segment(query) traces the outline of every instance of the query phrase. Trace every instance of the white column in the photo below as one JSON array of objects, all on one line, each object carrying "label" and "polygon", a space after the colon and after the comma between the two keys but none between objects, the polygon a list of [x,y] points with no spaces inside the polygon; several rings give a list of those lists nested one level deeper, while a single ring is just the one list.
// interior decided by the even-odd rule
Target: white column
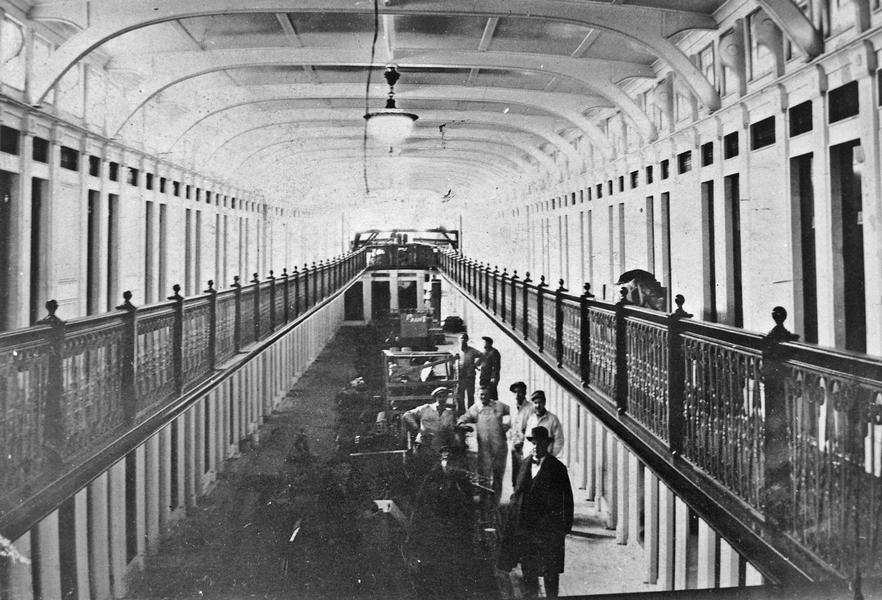
[{"label": "white column", "polygon": [[687,589],[688,566],[689,518],[689,508],[679,497],[675,497],[675,535],[674,578],[674,588],[680,590]]},{"label": "white column", "polygon": [[38,582],[42,600],[61,600],[62,594],[60,575],[59,528],[58,511],[55,510],[40,521],[32,532],[33,553],[32,557],[37,567],[35,575]]},{"label": "white column", "polygon": [[611,432],[607,432],[606,439],[607,458],[606,465],[605,483],[607,487],[605,495],[607,503],[607,508],[606,529],[615,529],[618,522],[618,504],[617,499],[618,481],[617,472],[619,448],[619,441]]},{"label": "white column", "polygon": [[183,433],[185,442],[183,448],[184,452],[184,484],[185,504],[188,509],[196,506],[196,502],[199,476],[197,460],[197,453],[198,443],[196,431],[197,431],[197,406],[195,405],[184,414]]},{"label": "white column", "polygon": [[737,587],[739,584],[739,567],[740,557],[726,540],[721,538],[720,541],[720,560],[719,587]]},{"label": "white column", "polygon": [[598,421],[596,421],[595,438],[595,507],[598,514],[602,511],[604,499],[604,494],[606,491],[604,483],[604,470],[605,472],[604,458],[606,454],[606,442],[607,432],[604,426]]},{"label": "white column", "polygon": [[136,481],[135,505],[137,550],[136,559],[139,565],[139,569],[143,567],[143,558],[146,552],[146,502],[147,498],[146,491],[146,457],[145,446],[141,445],[135,449]]},{"label": "white column", "polygon": [[160,452],[159,435],[155,434],[149,438],[144,445],[145,451],[145,485],[144,489],[145,507],[146,553],[153,554],[158,550],[160,535]]},{"label": "white column", "polygon": [[657,583],[659,564],[659,488],[658,481],[654,473],[647,468],[644,472],[645,481],[644,486],[644,552],[646,569],[645,582],[651,584]]},{"label": "white column", "polygon": [[633,452],[627,451],[628,463],[628,468],[629,492],[627,496],[628,507],[627,508],[628,530],[629,535],[627,540],[630,545],[639,545],[640,539],[641,511],[643,507],[643,467],[636,455]]},{"label": "white column", "polygon": [[171,425],[167,425],[158,433],[159,443],[159,501],[158,524],[160,535],[164,534],[168,527],[170,507],[172,503],[171,492],[171,439],[172,429]]},{"label": "white column", "polygon": [[591,499],[596,499],[597,494],[596,485],[596,438],[598,425],[593,415],[585,409],[586,421],[586,426],[585,430],[586,434],[584,444],[585,444],[586,496]]},{"label": "white column", "polygon": [[127,591],[126,572],[126,508],[125,504],[126,494],[126,476],[125,457],[111,467],[109,471],[109,488],[108,493],[110,536],[110,555],[111,595],[115,598],[121,598],[125,596]]},{"label": "white column", "polygon": [[661,590],[674,590],[674,496],[672,492],[662,481],[658,481],[659,495],[658,528],[658,583]]},{"label": "white column", "polygon": [[108,509],[108,473],[104,472],[91,482],[88,487],[89,527],[91,534],[91,540],[89,546],[89,575],[93,600],[105,600],[110,598],[110,565],[109,542]]},{"label": "white column", "polygon": [[629,488],[629,453],[620,440],[616,438],[614,444],[616,455],[616,488],[615,499],[617,516],[616,521],[616,542],[622,545],[627,544],[629,533],[629,496],[635,494],[636,490]]},{"label": "white column", "polygon": [[711,588],[716,587],[717,570],[716,561],[716,548],[717,534],[703,519],[699,518],[698,523],[699,528],[698,532],[697,567],[697,588]]},{"label": "white column", "polygon": [[89,529],[88,492],[87,488],[83,488],[74,495],[74,517],[76,577],[77,598],[90,598],[89,563]]}]

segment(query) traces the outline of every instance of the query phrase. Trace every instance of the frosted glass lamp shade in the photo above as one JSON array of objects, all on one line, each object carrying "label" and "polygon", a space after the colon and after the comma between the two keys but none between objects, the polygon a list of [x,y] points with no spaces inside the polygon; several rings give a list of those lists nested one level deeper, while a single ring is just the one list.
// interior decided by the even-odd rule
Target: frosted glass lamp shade
[{"label": "frosted glass lamp shade", "polygon": [[367,133],[371,137],[389,145],[395,145],[401,143],[411,134],[414,124],[418,117],[412,113],[408,113],[399,109],[391,109],[387,108],[376,112],[366,114],[364,118],[367,120]]}]

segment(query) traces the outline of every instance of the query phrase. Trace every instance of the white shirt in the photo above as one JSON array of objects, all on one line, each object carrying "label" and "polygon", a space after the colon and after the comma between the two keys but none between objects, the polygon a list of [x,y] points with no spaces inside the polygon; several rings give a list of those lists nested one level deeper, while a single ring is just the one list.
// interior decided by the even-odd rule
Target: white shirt
[{"label": "white shirt", "polygon": [[535,479],[541,468],[545,460],[545,456],[543,456],[538,463],[534,461],[531,456],[531,478]]},{"label": "white shirt", "polygon": [[[529,418],[527,422],[526,429],[528,435],[534,427],[541,426],[545,427],[553,439],[548,449],[548,453],[556,457],[562,450],[564,446],[564,432],[558,417],[549,411],[548,411],[540,418],[534,412]],[[530,456],[533,445],[530,441],[525,439],[523,449],[523,457]]]}]

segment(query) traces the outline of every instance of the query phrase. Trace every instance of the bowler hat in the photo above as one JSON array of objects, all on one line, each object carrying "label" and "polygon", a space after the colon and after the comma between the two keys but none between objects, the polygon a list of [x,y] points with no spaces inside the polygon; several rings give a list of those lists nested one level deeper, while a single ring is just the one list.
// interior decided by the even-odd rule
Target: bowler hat
[{"label": "bowler hat", "polygon": [[535,390],[531,395],[531,400],[534,399],[540,398],[544,400],[545,398],[546,400],[545,393],[543,390]]},{"label": "bowler hat", "polygon": [[518,389],[522,389],[525,393],[527,389],[526,383],[519,381],[514,383],[509,387],[510,391],[514,392]]},{"label": "bowler hat", "polygon": [[483,341],[484,340],[491,345],[493,344],[493,339],[490,337],[486,336],[482,336]]},{"label": "bowler hat", "polygon": [[545,440],[549,440],[550,438],[548,430],[543,426],[538,426],[531,429],[530,435],[526,439],[530,441]]},{"label": "bowler hat", "polygon": [[448,395],[451,393],[449,388],[442,386],[437,388],[436,388],[431,392],[431,396],[434,397],[441,395]]}]

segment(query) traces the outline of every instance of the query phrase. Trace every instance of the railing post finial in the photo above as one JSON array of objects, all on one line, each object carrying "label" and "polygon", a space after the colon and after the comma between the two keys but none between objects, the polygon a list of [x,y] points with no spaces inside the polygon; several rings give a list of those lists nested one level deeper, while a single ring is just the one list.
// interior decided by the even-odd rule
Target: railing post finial
[{"label": "railing post finial", "polygon": [[234,275],[232,287],[236,288],[241,287],[240,278],[237,274],[235,277]]},{"label": "railing post finial", "polygon": [[214,280],[209,279],[207,283],[208,283],[208,288],[203,292],[206,293],[215,294],[218,292],[217,291],[214,287]]},{"label": "railing post finial", "polygon": [[775,306],[772,311],[771,315],[775,325],[765,337],[771,343],[777,343],[789,341],[794,341],[799,339],[799,335],[791,332],[784,326],[784,322],[787,318],[788,314],[785,308],[781,306]]},{"label": "railing post finial", "polygon": [[682,318],[690,318],[694,315],[686,312],[683,308],[685,301],[685,297],[681,294],[677,294],[674,299],[674,301],[677,307],[675,311],[670,315],[673,318],[681,319]]},{"label": "railing post finial", "polygon": [[256,272],[253,273],[253,278],[251,281],[251,283],[258,283],[260,282],[259,278],[259,274]]},{"label": "railing post finial", "polygon": [[173,293],[174,294],[166,298],[169,300],[183,301],[183,298],[180,294],[181,286],[177,283],[172,286]]},{"label": "railing post finial", "polygon": [[52,325],[61,323],[61,319],[56,316],[56,312],[58,308],[58,302],[54,299],[50,299],[44,305],[48,313],[44,319],[37,321],[38,324],[43,324]]},{"label": "railing post finial", "polygon": [[594,295],[591,291],[591,285],[589,282],[585,282],[583,286],[583,296],[586,298],[592,298],[596,297]]},{"label": "railing post finial", "polygon": [[123,310],[134,311],[136,307],[130,302],[133,296],[132,292],[129,290],[125,290],[122,295],[123,295],[124,302],[116,307],[119,310]]}]

